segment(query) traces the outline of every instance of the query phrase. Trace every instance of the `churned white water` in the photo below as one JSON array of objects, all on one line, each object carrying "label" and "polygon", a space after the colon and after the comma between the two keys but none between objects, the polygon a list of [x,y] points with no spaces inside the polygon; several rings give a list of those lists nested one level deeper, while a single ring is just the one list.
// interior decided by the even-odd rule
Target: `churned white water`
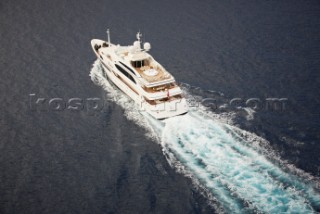
[{"label": "churned white water", "polygon": [[[315,183],[310,181],[313,177],[290,165],[286,165],[268,146],[268,142],[253,134],[232,126],[211,113],[207,113],[202,109],[194,109],[187,114],[160,121],[154,119],[145,112],[140,112],[136,104],[128,97],[109,83],[104,77],[100,63],[96,60],[90,74],[93,81],[103,87],[107,92],[107,96],[119,105],[125,110],[125,116],[145,129],[149,137],[153,137],[163,147],[163,152],[171,166],[193,180],[195,185],[208,196],[209,200],[213,201],[218,211],[230,213],[242,213],[248,211],[272,213],[311,213],[320,208],[320,194],[314,188]],[[193,95],[188,93],[188,97]]]}]

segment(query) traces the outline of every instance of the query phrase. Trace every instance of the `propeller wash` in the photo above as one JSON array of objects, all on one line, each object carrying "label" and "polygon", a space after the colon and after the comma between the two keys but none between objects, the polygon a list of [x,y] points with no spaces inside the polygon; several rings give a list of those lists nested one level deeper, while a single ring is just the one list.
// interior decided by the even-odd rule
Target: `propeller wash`
[{"label": "propeller wash", "polygon": [[[149,137],[153,137],[162,147],[169,164],[179,172],[190,178],[201,193],[208,197],[209,202],[218,213],[245,213],[249,212],[268,213],[315,213],[320,211],[320,192],[315,186],[319,184],[316,178],[282,161],[269,146],[267,141],[253,134],[228,124],[218,115],[208,112],[201,108],[191,110],[185,115],[173,117],[160,121],[149,114],[140,110],[134,101],[125,94],[116,88],[105,78],[101,63],[98,59],[93,65],[90,75],[93,82],[103,87],[108,100],[111,100],[123,108],[126,117],[145,129]],[[193,96],[185,91],[187,99]]]}]

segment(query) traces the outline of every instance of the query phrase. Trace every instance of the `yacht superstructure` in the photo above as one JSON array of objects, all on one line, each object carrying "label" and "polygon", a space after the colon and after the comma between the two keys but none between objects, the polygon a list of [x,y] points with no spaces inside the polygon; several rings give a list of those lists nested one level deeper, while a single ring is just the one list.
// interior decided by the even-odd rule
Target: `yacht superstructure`
[{"label": "yacht superstructure", "polygon": [[101,63],[104,70],[104,76],[110,80],[126,94],[139,104],[141,110],[144,110],[157,119],[163,119],[187,113],[188,109],[186,100],[182,95],[182,91],[175,81],[174,77],[147,52],[152,48],[149,42],[142,44],[141,39],[141,34],[139,31],[136,36],[137,40],[131,45],[127,46],[123,46],[112,44],[110,40],[110,33],[107,29],[108,41],[93,39],[90,44]]}]

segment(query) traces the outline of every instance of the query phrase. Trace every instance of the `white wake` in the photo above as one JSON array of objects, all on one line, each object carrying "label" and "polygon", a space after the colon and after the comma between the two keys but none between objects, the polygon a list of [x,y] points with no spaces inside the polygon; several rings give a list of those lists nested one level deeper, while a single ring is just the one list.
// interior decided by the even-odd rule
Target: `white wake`
[{"label": "white wake", "polygon": [[[159,121],[154,119],[145,112],[140,112],[136,105],[125,95],[113,86],[104,78],[102,68],[96,60],[90,73],[92,80],[104,88],[107,92],[107,96],[119,105],[125,110],[125,116],[147,130],[148,136],[153,138],[162,145],[163,152],[171,166],[181,173],[191,178],[195,184],[213,203],[217,211],[231,213],[257,212],[270,213],[312,213],[320,209],[320,195],[313,186],[316,182],[312,176],[282,161],[269,147],[268,142],[253,134],[227,124],[227,116],[222,117],[206,111],[201,107],[193,110],[186,115]],[[187,93],[187,97],[193,96]]]}]

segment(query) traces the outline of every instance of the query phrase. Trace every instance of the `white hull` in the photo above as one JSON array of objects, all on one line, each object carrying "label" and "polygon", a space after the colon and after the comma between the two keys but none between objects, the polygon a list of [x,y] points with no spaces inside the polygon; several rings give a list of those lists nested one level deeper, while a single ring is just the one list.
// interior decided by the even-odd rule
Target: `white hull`
[{"label": "white hull", "polygon": [[[111,60],[103,55],[101,54],[107,54],[108,56],[112,56],[112,58],[117,58],[113,54],[114,50],[118,47],[110,43],[110,44],[102,40],[95,39],[90,42],[95,53],[99,59],[102,65],[104,72],[104,76],[107,75],[108,80],[115,84],[116,86],[132,99],[139,105],[141,111],[145,111],[155,118],[158,119],[163,119],[187,113],[188,109],[186,100],[182,97],[178,99],[172,99],[168,96],[167,100],[163,102],[154,103],[153,101],[159,98],[163,98],[165,93],[170,93],[173,98],[175,94],[181,94],[181,90],[178,86],[166,92],[162,91],[150,93],[146,92],[140,84],[141,78],[134,81],[134,83],[126,78],[116,67],[116,63],[121,62],[119,59]],[[108,44],[108,47],[104,48],[102,53],[96,50],[95,45],[100,45],[104,44]],[[151,100],[146,101],[146,97]],[[152,102],[152,104],[149,103]]]}]

